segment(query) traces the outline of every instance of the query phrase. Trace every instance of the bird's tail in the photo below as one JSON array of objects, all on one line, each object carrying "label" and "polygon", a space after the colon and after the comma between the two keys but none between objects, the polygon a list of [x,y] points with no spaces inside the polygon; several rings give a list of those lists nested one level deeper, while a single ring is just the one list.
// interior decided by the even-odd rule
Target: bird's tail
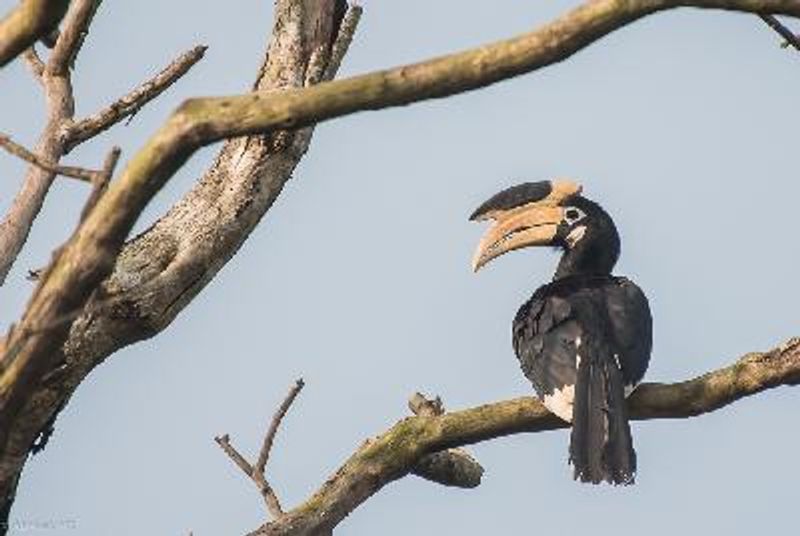
[{"label": "bird's tail", "polygon": [[636,455],[633,447],[625,400],[622,374],[614,359],[607,355],[596,359],[585,359],[579,363],[574,399],[572,428],[570,446],[570,461],[574,467],[574,479],[586,482],[597,483],[604,481],[615,484],[629,485],[633,483],[636,470]]}]

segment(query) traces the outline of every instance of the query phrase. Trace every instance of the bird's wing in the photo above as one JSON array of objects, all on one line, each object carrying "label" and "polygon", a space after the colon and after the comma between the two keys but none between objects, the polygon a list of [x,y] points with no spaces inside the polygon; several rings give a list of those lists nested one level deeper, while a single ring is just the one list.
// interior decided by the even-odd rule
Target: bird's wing
[{"label": "bird's wing", "polygon": [[578,353],[583,329],[577,318],[569,301],[561,296],[542,296],[538,293],[519,310],[513,324],[513,345],[524,374],[531,382],[538,395],[549,409],[564,420],[572,421],[572,407],[576,377]]},{"label": "bird's wing", "polygon": [[631,281],[625,278],[618,278],[616,284],[605,286],[606,292],[605,302],[613,340],[614,349],[618,352],[618,360],[622,370],[624,383],[628,387],[632,387],[638,384],[642,379],[648,366],[652,345],[652,320],[648,301],[641,289]]}]

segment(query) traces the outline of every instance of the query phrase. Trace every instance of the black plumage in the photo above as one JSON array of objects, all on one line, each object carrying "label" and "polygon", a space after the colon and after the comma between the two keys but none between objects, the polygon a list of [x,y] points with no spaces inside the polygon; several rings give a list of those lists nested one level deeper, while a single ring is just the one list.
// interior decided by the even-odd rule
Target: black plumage
[{"label": "black plumage", "polygon": [[[610,274],[619,256],[619,237],[612,220],[599,205],[579,195],[580,187],[556,199],[546,197],[517,207],[483,208],[485,214],[495,210],[496,230],[488,232],[493,242],[503,244],[526,233],[536,238],[529,239],[529,245],[549,244],[564,250],[552,282],[540,287],[519,310],[513,322],[513,345],[523,371],[546,406],[560,417],[571,422],[570,457],[576,480],[595,483],[605,481],[617,484],[632,484],[636,471],[636,455],[632,444],[625,397],[641,381],[649,362],[652,340],[652,322],[648,302],[642,291],[629,279]],[[482,243],[483,250],[497,257],[500,253]],[[521,213],[525,213],[525,222],[505,223],[513,218],[519,221]],[[476,261],[477,268],[489,261]],[[533,193],[538,195],[543,187],[537,187]],[[508,250],[520,247],[518,242]],[[514,212],[509,217],[504,211]]]}]

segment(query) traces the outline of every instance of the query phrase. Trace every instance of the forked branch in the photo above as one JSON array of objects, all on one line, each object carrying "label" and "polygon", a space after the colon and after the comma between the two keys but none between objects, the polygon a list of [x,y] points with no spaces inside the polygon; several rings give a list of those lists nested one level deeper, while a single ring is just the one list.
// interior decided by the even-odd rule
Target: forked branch
[{"label": "forked branch", "polygon": [[103,170],[92,170],[81,167],[59,165],[54,162],[50,162],[19,144],[15,142],[7,135],[0,133],[0,146],[11,154],[50,173],[72,178],[87,182],[91,182]]},{"label": "forked branch", "polygon": [[[537,399],[525,397],[443,414],[439,416],[420,416],[403,419],[386,432],[364,444],[334,473],[312,497],[280,518],[257,529],[253,534],[283,536],[329,534],[342,519],[388,483],[409,474],[425,456],[441,450],[524,432],[539,432],[564,428],[569,425],[549,412]],[[800,381],[800,338],[795,338],[770,351],[747,354],[732,365],[684,382],[672,384],[642,384],[628,400],[632,418],[637,420],[687,418],[717,410],[735,401],[781,385],[797,385]]]},{"label": "forked branch", "polygon": [[[40,211],[53,180],[54,170],[62,156],[80,144],[94,137],[123,119],[131,116],[151,100],[161,94],[203,57],[205,47],[196,47],[182,55],[154,77],[108,107],[85,119],[74,120],[75,105],[71,77],[71,65],[75,60],[87,35],[89,26],[100,4],[100,0],[73,0],[49,58],[44,63],[31,46],[23,56],[31,71],[42,86],[47,97],[47,122],[34,151],[39,160],[26,174],[23,186],[0,224],[0,286],[4,281],[26,241],[33,224]],[[88,204],[94,204],[94,197]]]},{"label": "forked branch", "polygon": [[66,152],[83,142],[94,137],[128,117],[132,117],[149,102],[159,96],[192,68],[198,62],[202,59],[207,49],[205,45],[199,45],[182,54],[157,74],[105,108],[86,118],[74,121],[67,130]]},{"label": "forked branch", "polygon": [[268,511],[275,520],[283,516],[283,511],[277,496],[266,478],[265,469],[277,431],[285,415],[304,386],[303,379],[298,379],[285,398],[273,417],[267,431],[256,463],[252,464],[232,445],[228,433],[214,438],[216,442],[236,465],[255,483],[265,502]]},{"label": "forked branch", "polygon": [[[11,430],[20,423],[24,408],[33,406],[31,393],[40,385],[42,377],[55,367],[72,323],[19,340],[33,326],[48,325],[83,306],[113,268],[125,238],[150,199],[198,148],[224,138],[252,134],[268,134],[280,129],[294,129],[362,110],[374,110],[469,91],[559,62],[613,31],[656,11],[687,6],[800,16],[800,0],[591,0],[551,23],[519,37],[434,60],[328,83],[278,92],[259,92],[233,97],[190,100],[180,108],[129,163],[118,180],[111,184],[62,251],[32,298],[17,332],[9,336],[9,348],[16,348],[13,356],[6,355],[0,366],[0,449],[25,445],[29,442],[11,442]],[[423,455],[448,447],[494,436],[467,436],[448,444],[441,433],[418,424],[412,425],[424,436],[388,466],[375,467],[381,477],[374,481],[354,480],[353,498],[365,497],[387,482],[406,474]],[[334,501],[327,509],[312,511],[319,521],[308,526],[323,527],[348,512],[348,504]],[[415,417],[403,422],[427,423],[438,428],[452,422],[452,413],[436,417]],[[336,493],[319,498],[323,503]],[[336,478],[348,478],[347,470]],[[397,448],[409,446],[401,440]],[[289,512],[277,524],[292,516]]]}]

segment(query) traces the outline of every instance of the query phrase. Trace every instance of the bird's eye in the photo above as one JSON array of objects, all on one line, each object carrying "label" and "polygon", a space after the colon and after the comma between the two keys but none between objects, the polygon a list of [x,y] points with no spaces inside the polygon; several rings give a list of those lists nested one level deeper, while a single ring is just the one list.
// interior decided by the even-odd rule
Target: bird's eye
[{"label": "bird's eye", "polygon": [[581,209],[574,207],[569,207],[564,211],[564,216],[567,223],[571,225],[584,218],[586,215]]}]

